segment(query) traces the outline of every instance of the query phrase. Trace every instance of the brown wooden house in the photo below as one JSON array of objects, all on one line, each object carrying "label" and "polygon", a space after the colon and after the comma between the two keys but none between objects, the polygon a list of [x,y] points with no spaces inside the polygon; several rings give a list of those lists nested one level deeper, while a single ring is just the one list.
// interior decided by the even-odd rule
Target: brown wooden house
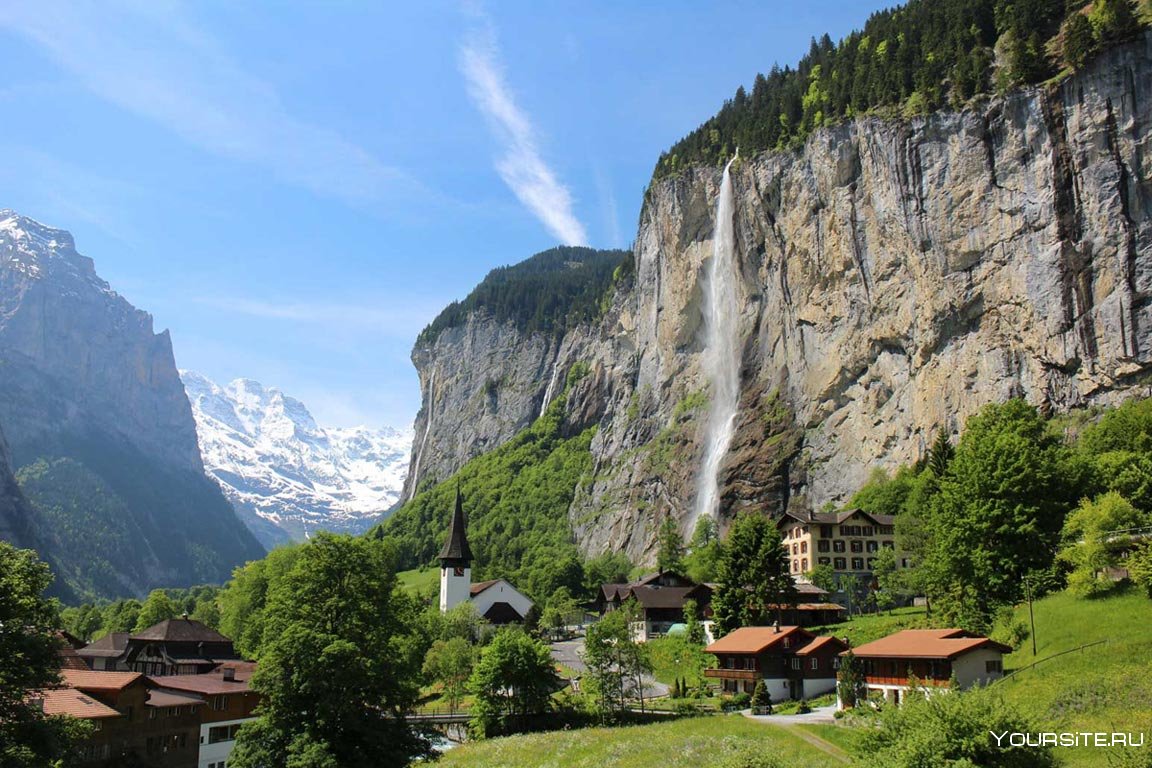
[{"label": "brown wooden house", "polygon": [[717,657],[717,668],[706,670],[706,677],[719,681],[721,690],[728,693],[752,693],[758,681],[763,680],[773,701],[812,698],[835,689],[840,652],[847,650],[847,645],[837,638],[815,635],[800,626],[741,627],[707,646],[705,651]]}]

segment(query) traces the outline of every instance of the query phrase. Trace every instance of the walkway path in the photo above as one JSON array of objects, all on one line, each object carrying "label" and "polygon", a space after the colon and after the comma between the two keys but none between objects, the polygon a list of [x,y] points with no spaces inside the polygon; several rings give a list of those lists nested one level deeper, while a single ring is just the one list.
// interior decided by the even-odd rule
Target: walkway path
[{"label": "walkway path", "polygon": [[835,704],[830,706],[813,709],[810,713],[802,715],[780,715],[758,716],[751,715],[749,710],[743,713],[745,717],[751,720],[780,728],[805,741],[841,763],[847,764],[851,763],[851,757],[839,746],[805,729],[795,726],[803,724],[831,724],[836,722],[834,718]]}]

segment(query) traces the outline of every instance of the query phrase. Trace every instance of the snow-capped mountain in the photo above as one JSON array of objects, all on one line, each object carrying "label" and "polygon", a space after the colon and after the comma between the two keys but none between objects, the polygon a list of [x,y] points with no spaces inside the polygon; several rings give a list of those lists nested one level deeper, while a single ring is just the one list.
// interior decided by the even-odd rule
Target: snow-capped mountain
[{"label": "snow-capped mountain", "polygon": [[277,390],[248,379],[239,379],[221,387],[200,374],[185,370],[180,372],[193,410],[205,469],[217,481],[244,521],[267,547],[292,539],[299,540],[318,530],[359,533],[367,529],[398,500],[407,471],[412,439],[412,430],[353,428],[325,428],[318,425],[303,403]]}]

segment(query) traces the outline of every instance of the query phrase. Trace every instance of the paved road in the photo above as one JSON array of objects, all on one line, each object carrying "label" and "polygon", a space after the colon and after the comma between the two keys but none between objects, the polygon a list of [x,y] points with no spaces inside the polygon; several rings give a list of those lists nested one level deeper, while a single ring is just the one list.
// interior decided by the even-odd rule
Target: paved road
[{"label": "paved road", "polygon": [[[552,656],[557,663],[562,664],[580,673],[586,672],[587,668],[583,660],[584,638],[579,637],[573,640],[556,642],[551,644]],[[644,697],[649,698],[665,696],[669,694],[669,687],[657,681],[653,678],[646,676],[644,680]]]},{"label": "paved road", "polygon": [[823,707],[817,707],[807,714],[777,715],[758,716],[750,714],[750,710],[744,712],[745,717],[755,721],[780,725],[799,724],[832,724],[836,723],[834,715],[837,706],[834,704]]}]

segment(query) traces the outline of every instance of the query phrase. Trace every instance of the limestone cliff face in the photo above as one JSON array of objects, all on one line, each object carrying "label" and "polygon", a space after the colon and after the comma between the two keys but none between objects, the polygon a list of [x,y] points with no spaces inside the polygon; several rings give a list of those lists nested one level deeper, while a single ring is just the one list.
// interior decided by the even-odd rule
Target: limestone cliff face
[{"label": "limestone cliff face", "polygon": [[[968,109],[904,121],[863,118],[815,133],[800,152],[766,153],[733,166],[741,339],[743,347],[742,394],[736,436],[722,468],[722,519],[745,506],[777,510],[846,500],[872,470],[916,460],[940,427],[956,433],[968,415],[987,403],[1019,395],[1044,409],[1059,410],[1146,393],[1152,349],[1152,37],[1110,52],[1055,88],[1025,90],[979,102]],[[491,329],[497,354],[478,333],[417,356],[426,397],[449,424],[428,434],[424,456],[439,456],[438,473],[510,436],[533,416],[557,359],[561,368],[583,359],[596,371],[568,401],[599,417],[594,475],[586,480],[569,512],[580,544],[590,553],[621,547],[640,560],[651,558],[655,530],[665,513],[684,521],[694,500],[708,382],[701,370],[701,266],[711,255],[719,168],[696,168],[655,184],[647,196],[636,241],[634,282],[598,324],[573,330],[562,338],[532,340]],[[433,369],[440,383],[431,401],[427,388]],[[492,411],[486,419],[469,418],[481,406]],[[499,382],[486,403],[482,384]]]}]

